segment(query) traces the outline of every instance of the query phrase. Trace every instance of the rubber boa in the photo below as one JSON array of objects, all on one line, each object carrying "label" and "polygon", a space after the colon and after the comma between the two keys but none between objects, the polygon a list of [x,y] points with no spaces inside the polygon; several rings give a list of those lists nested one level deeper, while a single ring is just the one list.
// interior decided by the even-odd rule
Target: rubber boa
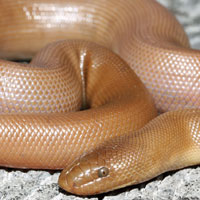
[{"label": "rubber boa", "polygon": [[[62,188],[74,193],[84,195],[100,193],[147,180],[165,171],[199,163],[198,150],[199,124],[199,52],[189,48],[188,40],[181,26],[168,11],[153,0],[130,0],[117,2],[113,0],[105,1],[78,0],[74,1],[60,0],[27,1],[23,0],[17,2],[9,0],[0,2],[1,21],[0,26],[1,31],[0,36],[1,40],[0,54],[2,58],[11,59],[29,59],[38,52],[28,67],[22,64],[1,60],[2,81],[1,86],[1,111],[10,114],[2,114],[1,120],[1,149],[0,164],[8,167],[45,168],[55,169],[67,167],[60,176],[59,182]],[[156,118],[142,129],[137,131],[157,115],[153,100],[159,112],[172,111]],[[165,155],[171,155],[170,161],[163,162]],[[54,42],[44,48],[49,43],[61,39],[71,39],[67,41]],[[115,157],[124,165],[126,169],[112,159]],[[150,154],[149,159],[143,158],[143,152]],[[181,108],[192,108],[192,110],[174,111]],[[163,152],[158,148],[161,144],[166,147]],[[129,68],[126,63],[133,69],[143,82]],[[173,135],[181,135],[172,142]],[[161,134],[167,138],[163,144]],[[73,112],[86,107],[85,111]],[[132,176],[130,172],[135,172],[138,176]],[[95,165],[87,166],[86,161]],[[125,164],[127,159],[133,162]],[[127,148],[123,147],[128,140]],[[159,122],[163,122],[166,126],[162,126]],[[156,163],[153,169],[151,163]],[[104,141],[103,146],[97,147]],[[84,153],[85,157],[78,158]],[[183,132],[185,137],[181,140]],[[115,54],[106,49],[111,49]],[[147,86],[147,91],[142,82]],[[71,110],[69,114],[64,113]],[[136,168],[131,167],[135,164]],[[73,165],[69,164],[74,161]]]}]

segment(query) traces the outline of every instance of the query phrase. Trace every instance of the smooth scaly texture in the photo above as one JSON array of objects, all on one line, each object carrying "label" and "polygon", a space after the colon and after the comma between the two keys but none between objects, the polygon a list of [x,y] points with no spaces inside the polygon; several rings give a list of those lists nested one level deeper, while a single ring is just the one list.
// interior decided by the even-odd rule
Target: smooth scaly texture
[{"label": "smooth scaly texture", "polygon": [[[143,84],[135,74],[121,58],[105,48],[89,42],[79,41],[61,41],[50,44],[39,52],[28,66],[11,62],[7,62],[1,61],[0,72],[2,79],[1,85],[2,97],[5,102],[5,111],[12,112],[18,110],[21,114],[9,114],[0,116],[0,166],[52,169],[60,169],[67,166],[78,157],[92,149],[105,140],[118,135],[141,128],[150,120],[156,116],[156,111],[152,99]],[[82,111],[64,113],[67,111],[75,111],[81,109],[81,104],[89,109]]]},{"label": "smooth scaly texture", "polygon": [[[102,144],[90,153],[79,159],[72,165],[63,170],[59,178],[59,182],[60,186],[69,192],[81,195],[88,195],[106,192],[112,190],[133,184],[137,184],[148,180],[166,171],[178,169],[188,166],[195,165],[200,163],[200,109],[192,109],[190,110],[172,111],[161,115],[150,122],[144,127],[138,131],[111,139]],[[107,176],[103,177],[99,177],[98,170],[105,166],[109,172]]]},{"label": "smooth scaly texture", "polygon": [[[197,163],[196,161],[185,159],[184,164],[170,166],[171,162],[162,165],[162,161],[167,158],[160,148],[151,149],[148,153],[153,155],[153,161],[158,163],[156,168],[143,176],[134,179],[132,175],[124,173],[126,178],[122,178],[123,170],[129,171],[131,166],[125,162],[140,163],[137,170],[148,170],[148,165],[152,166],[152,160],[148,161],[143,157],[142,144],[146,145],[148,138],[148,144],[158,147],[164,143],[166,147],[163,151],[172,148],[166,141],[171,141],[177,151],[171,151],[171,157],[181,155],[178,147],[182,145],[181,153],[187,157],[188,148],[194,158],[199,144],[191,141],[189,135],[199,138],[198,120],[199,110],[193,111],[195,116],[188,114],[192,111],[178,111],[154,120],[168,125],[164,128],[167,140],[161,139],[162,129],[162,123],[150,123],[144,131],[143,138],[134,136],[133,130],[138,129],[157,115],[149,94],[136,76],[121,59],[104,48],[87,42],[75,41],[53,43],[41,51],[33,60],[29,68],[25,65],[4,61],[0,61],[2,81],[0,86],[1,98],[1,111],[8,113],[18,112],[23,113],[44,113],[40,114],[2,115],[0,119],[1,128],[0,143],[0,164],[6,166],[40,168],[62,168],[66,166],[83,153],[90,151],[100,143],[112,137],[132,132],[129,136],[111,141],[108,147],[112,149],[110,166],[117,161],[122,165],[116,165],[115,175],[109,167],[109,176],[115,183],[104,181],[107,177],[99,178],[99,184],[95,181],[92,185],[86,182],[93,183],[89,173],[77,180],[80,170],[68,174],[68,168],[61,174],[60,185],[66,190],[80,194],[90,194],[99,193],[146,180],[164,171]],[[199,90],[200,86],[199,75],[199,52],[189,49],[188,40],[182,28],[175,19],[162,7],[153,0],[105,0],[55,0],[9,0],[5,1],[0,0],[0,57],[11,59],[30,58],[42,47],[48,43],[60,39],[83,39],[95,42],[112,50],[121,56],[135,71],[146,85],[153,97],[159,112],[184,108],[199,108]],[[129,141],[122,155],[120,147],[122,141]],[[82,107],[93,109],[65,114],[66,111],[74,111]],[[99,160],[109,159],[107,150],[100,155]],[[187,139],[182,142],[179,128]],[[175,134],[179,138],[174,141],[170,138]],[[186,121],[182,120],[185,115],[189,116]],[[133,156],[138,147],[138,156]],[[194,131],[187,126],[197,127]],[[181,115],[176,120],[173,115]],[[120,155],[115,158],[119,160],[113,160],[115,154]],[[173,131],[170,130],[172,120],[173,124]],[[97,160],[93,163],[103,164]],[[43,114],[55,112],[57,114]],[[156,129],[156,134],[152,130]],[[88,169],[93,169],[92,165]],[[96,170],[94,176],[98,174]],[[134,142],[131,138],[135,138]]]},{"label": "smooth scaly texture", "polygon": [[145,84],[152,95],[159,111],[163,112],[185,107],[190,108],[200,107],[199,94],[200,83],[199,78],[199,51],[188,49],[189,45],[188,40],[181,26],[167,10],[153,0],[106,0],[56,0],[19,0],[21,1],[9,0],[6,1],[0,0],[0,54],[2,58],[25,58],[33,56],[42,47],[50,42],[62,39],[83,39],[95,42],[111,49],[122,57],[130,65]]}]

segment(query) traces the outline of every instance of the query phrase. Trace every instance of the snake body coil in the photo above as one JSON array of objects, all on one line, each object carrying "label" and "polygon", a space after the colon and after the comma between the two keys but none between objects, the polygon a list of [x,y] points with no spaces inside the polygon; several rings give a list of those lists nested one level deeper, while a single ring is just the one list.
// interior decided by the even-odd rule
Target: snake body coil
[{"label": "snake body coil", "polygon": [[[127,185],[140,183],[168,170],[176,169],[191,165],[198,164],[200,159],[200,110],[200,90],[200,54],[198,50],[190,50],[188,40],[181,26],[168,11],[153,0],[106,0],[41,0],[23,0],[19,1],[11,0],[0,0],[0,57],[8,59],[28,59],[34,56],[30,64],[22,64],[4,60],[0,60],[0,73],[1,77],[0,86],[0,110],[2,114],[0,118],[0,165],[21,168],[60,169],[67,167],[61,174],[59,181],[60,186],[70,192],[83,195],[101,193],[122,187]],[[171,111],[156,118],[157,110],[161,112]],[[177,110],[184,107],[186,110]]]}]

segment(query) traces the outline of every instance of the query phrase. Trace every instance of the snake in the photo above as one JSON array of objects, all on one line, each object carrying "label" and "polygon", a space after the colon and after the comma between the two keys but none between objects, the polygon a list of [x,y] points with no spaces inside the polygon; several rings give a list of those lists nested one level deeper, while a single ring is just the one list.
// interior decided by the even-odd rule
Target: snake
[{"label": "snake", "polygon": [[[186,35],[182,27],[171,13],[154,0],[56,0],[5,0],[0,0],[0,7],[0,103],[0,165],[5,167],[18,168],[45,169],[63,169],[58,180],[59,186],[68,192],[78,195],[92,195],[102,193],[149,180],[162,173],[200,163],[200,78],[200,54],[198,50],[191,49]],[[18,60],[31,60],[27,63],[17,62]]]}]

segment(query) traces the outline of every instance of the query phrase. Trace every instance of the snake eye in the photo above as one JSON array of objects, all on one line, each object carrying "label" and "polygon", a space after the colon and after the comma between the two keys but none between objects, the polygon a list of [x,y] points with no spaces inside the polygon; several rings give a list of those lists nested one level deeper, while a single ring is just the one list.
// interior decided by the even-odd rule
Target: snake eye
[{"label": "snake eye", "polygon": [[101,177],[106,177],[109,173],[109,169],[105,167],[103,167],[99,169],[98,172],[98,176]]}]

